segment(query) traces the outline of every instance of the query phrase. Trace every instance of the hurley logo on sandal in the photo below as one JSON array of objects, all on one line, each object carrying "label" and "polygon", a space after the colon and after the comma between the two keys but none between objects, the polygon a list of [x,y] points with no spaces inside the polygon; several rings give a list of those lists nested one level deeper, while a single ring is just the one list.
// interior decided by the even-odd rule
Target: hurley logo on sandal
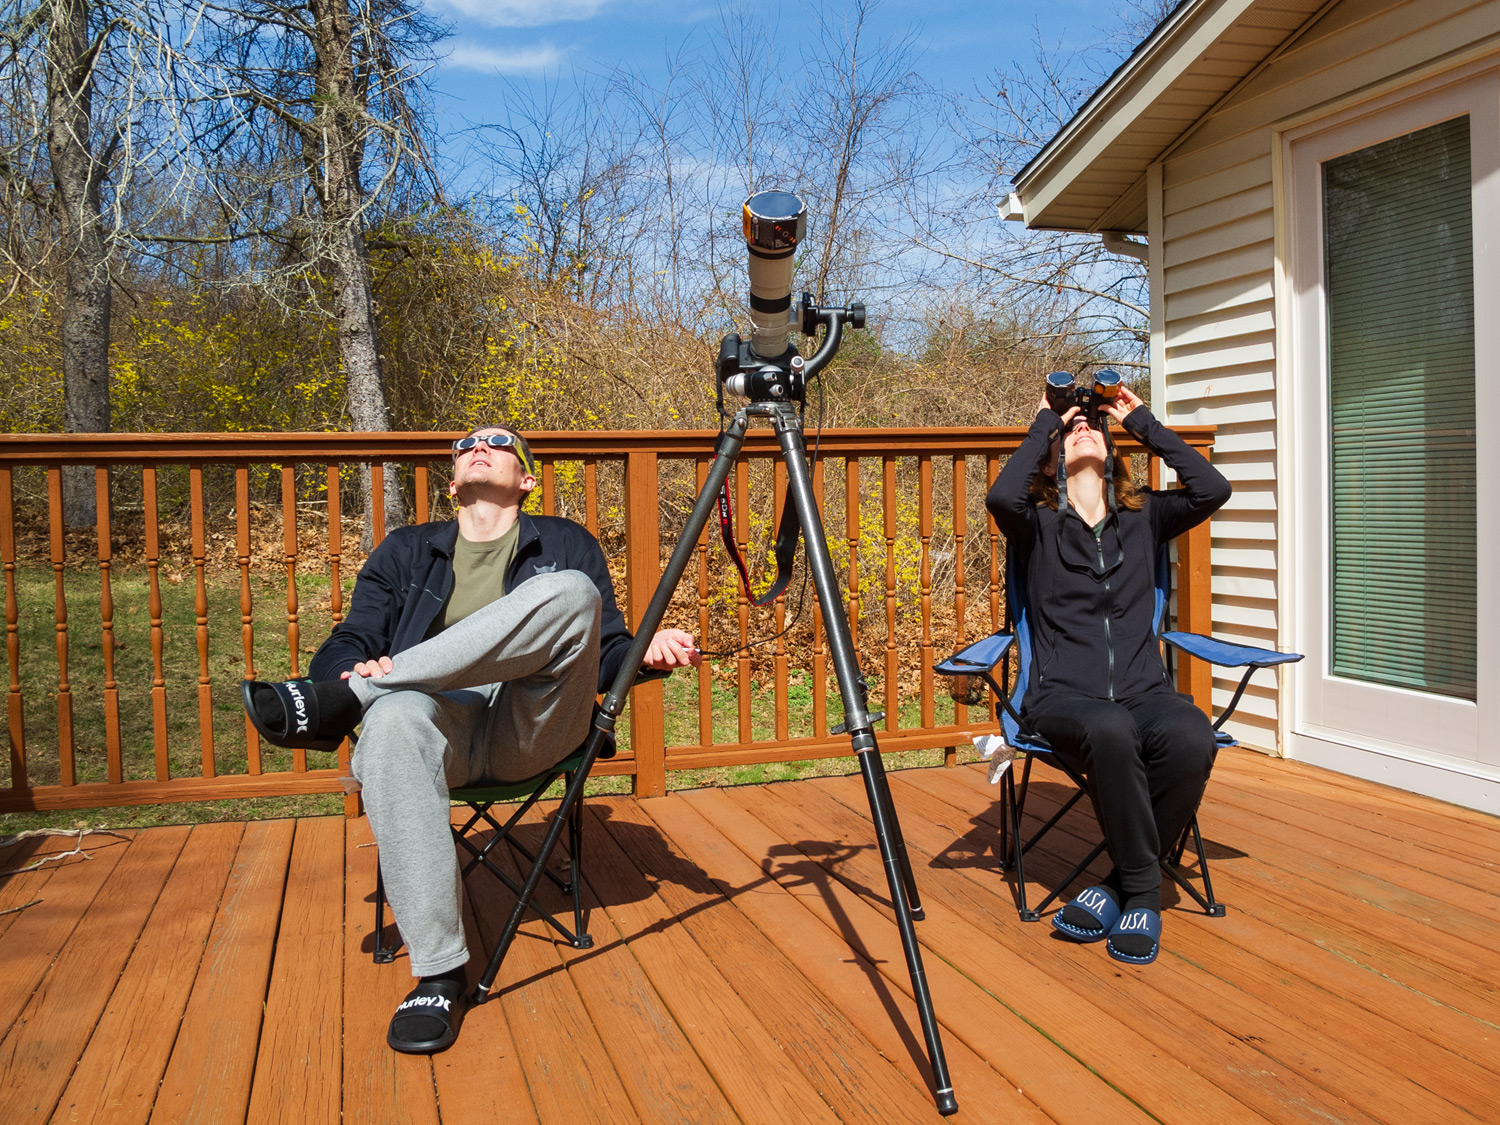
[{"label": "hurley logo on sandal", "polygon": [[403,1001],[397,1009],[398,1013],[414,1007],[428,1008],[433,1007],[439,1007],[446,1011],[451,1010],[451,1001],[447,998],[440,996],[416,996]]},{"label": "hurley logo on sandal", "polygon": [[295,682],[287,682],[286,687],[293,700],[297,725],[296,729],[297,733],[305,733],[309,727],[307,704],[304,695],[297,687]]}]

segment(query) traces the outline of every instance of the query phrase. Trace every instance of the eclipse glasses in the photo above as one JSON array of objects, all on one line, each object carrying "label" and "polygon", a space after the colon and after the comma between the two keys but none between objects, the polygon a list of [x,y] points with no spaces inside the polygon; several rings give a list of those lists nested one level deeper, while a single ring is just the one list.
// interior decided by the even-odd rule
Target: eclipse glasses
[{"label": "eclipse glasses", "polygon": [[452,454],[455,459],[461,454],[474,449],[483,443],[492,449],[511,449],[528,472],[532,472],[534,467],[528,450],[520,438],[508,431],[484,435],[470,435],[454,441],[452,445]]}]

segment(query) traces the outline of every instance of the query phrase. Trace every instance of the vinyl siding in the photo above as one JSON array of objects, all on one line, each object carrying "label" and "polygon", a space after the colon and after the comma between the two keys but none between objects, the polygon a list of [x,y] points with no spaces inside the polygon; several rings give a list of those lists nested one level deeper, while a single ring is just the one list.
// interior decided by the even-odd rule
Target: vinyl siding
[{"label": "vinyl siding", "polygon": [[[1159,229],[1148,232],[1161,264],[1159,303],[1165,418],[1169,424],[1215,424],[1220,429],[1213,460],[1235,485],[1235,495],[1212,522],[1213,623],[1215,635],[1227,640],[1269,646],[1278,644],[1278,512],[1287,483],[1276,478],[1276,412],[1275,207],[1272,154],[1278,127],[1368,91],[1387,89],[1393,76],[1426,73],[1436,64],[1472,54],[1477,44],[1500,43],[1500,0],[1474,4],[1449,0],[1345,0],[1200,122],[1162,163]],[[1269,751],[1277,750],[1277,696],[1275,675],[1263,671],[1253,681],[1228,729],[1246,745]],[[1232,670],[1215,678],[1215,704],[1225,705],[1239,677]],[[1257,41],[1241,32],[1212,54],[1220,58]],[[1277,12],[1269,8],[1264,14],[1274,28]]]}]

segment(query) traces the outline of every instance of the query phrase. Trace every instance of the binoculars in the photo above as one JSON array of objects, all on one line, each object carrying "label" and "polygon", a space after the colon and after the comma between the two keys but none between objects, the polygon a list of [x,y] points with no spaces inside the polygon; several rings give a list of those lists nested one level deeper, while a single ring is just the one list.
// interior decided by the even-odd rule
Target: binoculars
[{"label": "binoculars", "polygon": [[1086,383],[1080,384],[1070,372],[1055,371],[1047,375],[1045,381],[1045,393],[1048,406],[1060,416],[1076,405],[1092,428],[1101,428],[1100,417],[1103,408],[1113,401],[1121,387],[1121,377],[1118,372],[1108,369],[1101,369]]}]

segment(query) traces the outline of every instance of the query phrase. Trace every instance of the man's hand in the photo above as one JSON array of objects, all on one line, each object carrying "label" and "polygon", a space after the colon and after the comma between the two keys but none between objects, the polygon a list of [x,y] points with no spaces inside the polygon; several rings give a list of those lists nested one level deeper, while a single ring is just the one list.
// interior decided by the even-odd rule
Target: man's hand
[{"label": "man's hand", "polygon": [[643,662],[645,666],[657,670],[669,671],[678,667],[700,665],[702,657],[691,634],[679,629],[662,629],[654,635],[648,648]]},{"label": "man's hand", "polygon": [[381,678],[393,670],[393,662],[389,656],[383,656],[376,660],[356,664],[351,672],[345,672],[341,674],[341,679],[347,680],[351,678],[351,674],[356,674],[364,678]]},{"label": "man's hand", "polygon": [[1113,399],[1108,402],[1103,409],[1115,423],[1123,424],[1124,419],[1135,409],[1144,404],[1138,396],[1122,383]]}]

